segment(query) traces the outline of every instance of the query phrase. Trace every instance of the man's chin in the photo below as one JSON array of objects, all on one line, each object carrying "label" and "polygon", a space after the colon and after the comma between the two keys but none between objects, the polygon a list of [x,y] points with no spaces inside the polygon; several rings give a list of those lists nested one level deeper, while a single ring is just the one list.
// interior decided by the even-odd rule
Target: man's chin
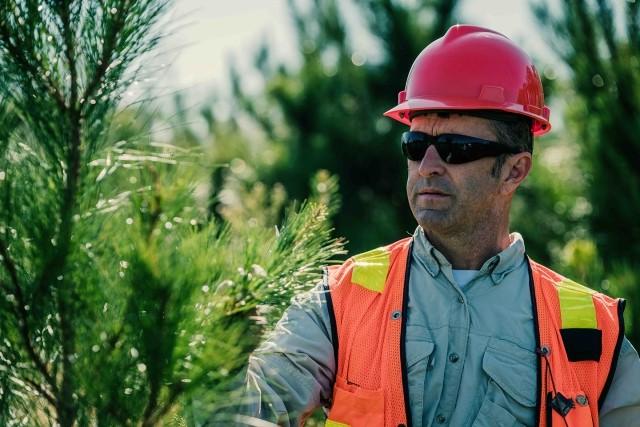
[{"label": "man's chin", "polygon": [[446,210],[424,209],[426,210],[420,210],[418,213],[414,215],[418,224],[424,229],[435,230],[441,229],[445,229],[451,226],[452,220],[451,216],[450,211]]}]

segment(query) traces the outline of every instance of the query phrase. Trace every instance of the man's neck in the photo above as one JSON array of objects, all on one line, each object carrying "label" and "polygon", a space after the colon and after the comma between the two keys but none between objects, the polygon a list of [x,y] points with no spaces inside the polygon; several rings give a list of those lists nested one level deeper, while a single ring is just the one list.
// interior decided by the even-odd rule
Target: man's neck
[{"label": "man's neck", "polygon": [[473,270],[479,270],[488,259],[499,253],[508,247],[510,243],[510,237],[508,231],[508,225],[491,230],[490,227],[477,228],[472,231],[464,233],[458,233],[451,235],[440,235],[432,230],[424,230],[426,236],[434,247],[440,251],[449,261],[452,265],[452,269]]}]

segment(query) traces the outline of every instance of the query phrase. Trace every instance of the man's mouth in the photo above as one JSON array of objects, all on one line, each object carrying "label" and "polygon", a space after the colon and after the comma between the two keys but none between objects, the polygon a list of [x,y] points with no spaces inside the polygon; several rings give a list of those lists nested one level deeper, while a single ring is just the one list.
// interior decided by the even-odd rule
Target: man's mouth
[{"label": "man's mouth", "polygon": [[427,188],[428,189],[423,189],[418,192],[419,195],[432,196],[449,196],[446,193],[437,189]]}]

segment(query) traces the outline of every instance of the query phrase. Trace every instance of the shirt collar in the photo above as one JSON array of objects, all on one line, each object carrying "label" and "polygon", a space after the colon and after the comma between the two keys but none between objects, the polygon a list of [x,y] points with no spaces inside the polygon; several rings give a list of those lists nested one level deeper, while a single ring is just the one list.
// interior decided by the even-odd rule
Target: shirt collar
[{"label": "shirt collar", "polygon": [[[488,275],[495,284],[499,284],[507,274],[520,266],[524,260],[525,248],[522,236],[516,232],[510,233],[510,245],[499,253],[485,261],[479,271],[479,275]],[[424,265],[429,274],[436,278],[441,269],[450,272],[452,265],[441,252],[433,246],[424,233],[422,228],[418,226],[415,231],[413,237],[414,242],[413,247],[413,256]]]}]

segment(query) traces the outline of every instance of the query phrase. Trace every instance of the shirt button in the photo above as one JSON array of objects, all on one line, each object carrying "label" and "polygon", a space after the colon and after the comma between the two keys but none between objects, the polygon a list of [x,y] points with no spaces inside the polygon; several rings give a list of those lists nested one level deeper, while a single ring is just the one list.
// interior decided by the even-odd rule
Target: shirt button
[{"label": "shirt button", "polygon": [[459,355],[456,353],[451,353],[449,356],[449,361],[452,363],[457,363],[455,362],[459,361]]},{"label": "shirt button", "polygon": [[458,296],[458,302],[462,304],[464,303],[464,300],[462,296]]},{"label": "shirt button", "polygon": [[437,423],[442,424],[446,422],[446,417],[440,414],[438,416],[437,414],[436,421]]}]

